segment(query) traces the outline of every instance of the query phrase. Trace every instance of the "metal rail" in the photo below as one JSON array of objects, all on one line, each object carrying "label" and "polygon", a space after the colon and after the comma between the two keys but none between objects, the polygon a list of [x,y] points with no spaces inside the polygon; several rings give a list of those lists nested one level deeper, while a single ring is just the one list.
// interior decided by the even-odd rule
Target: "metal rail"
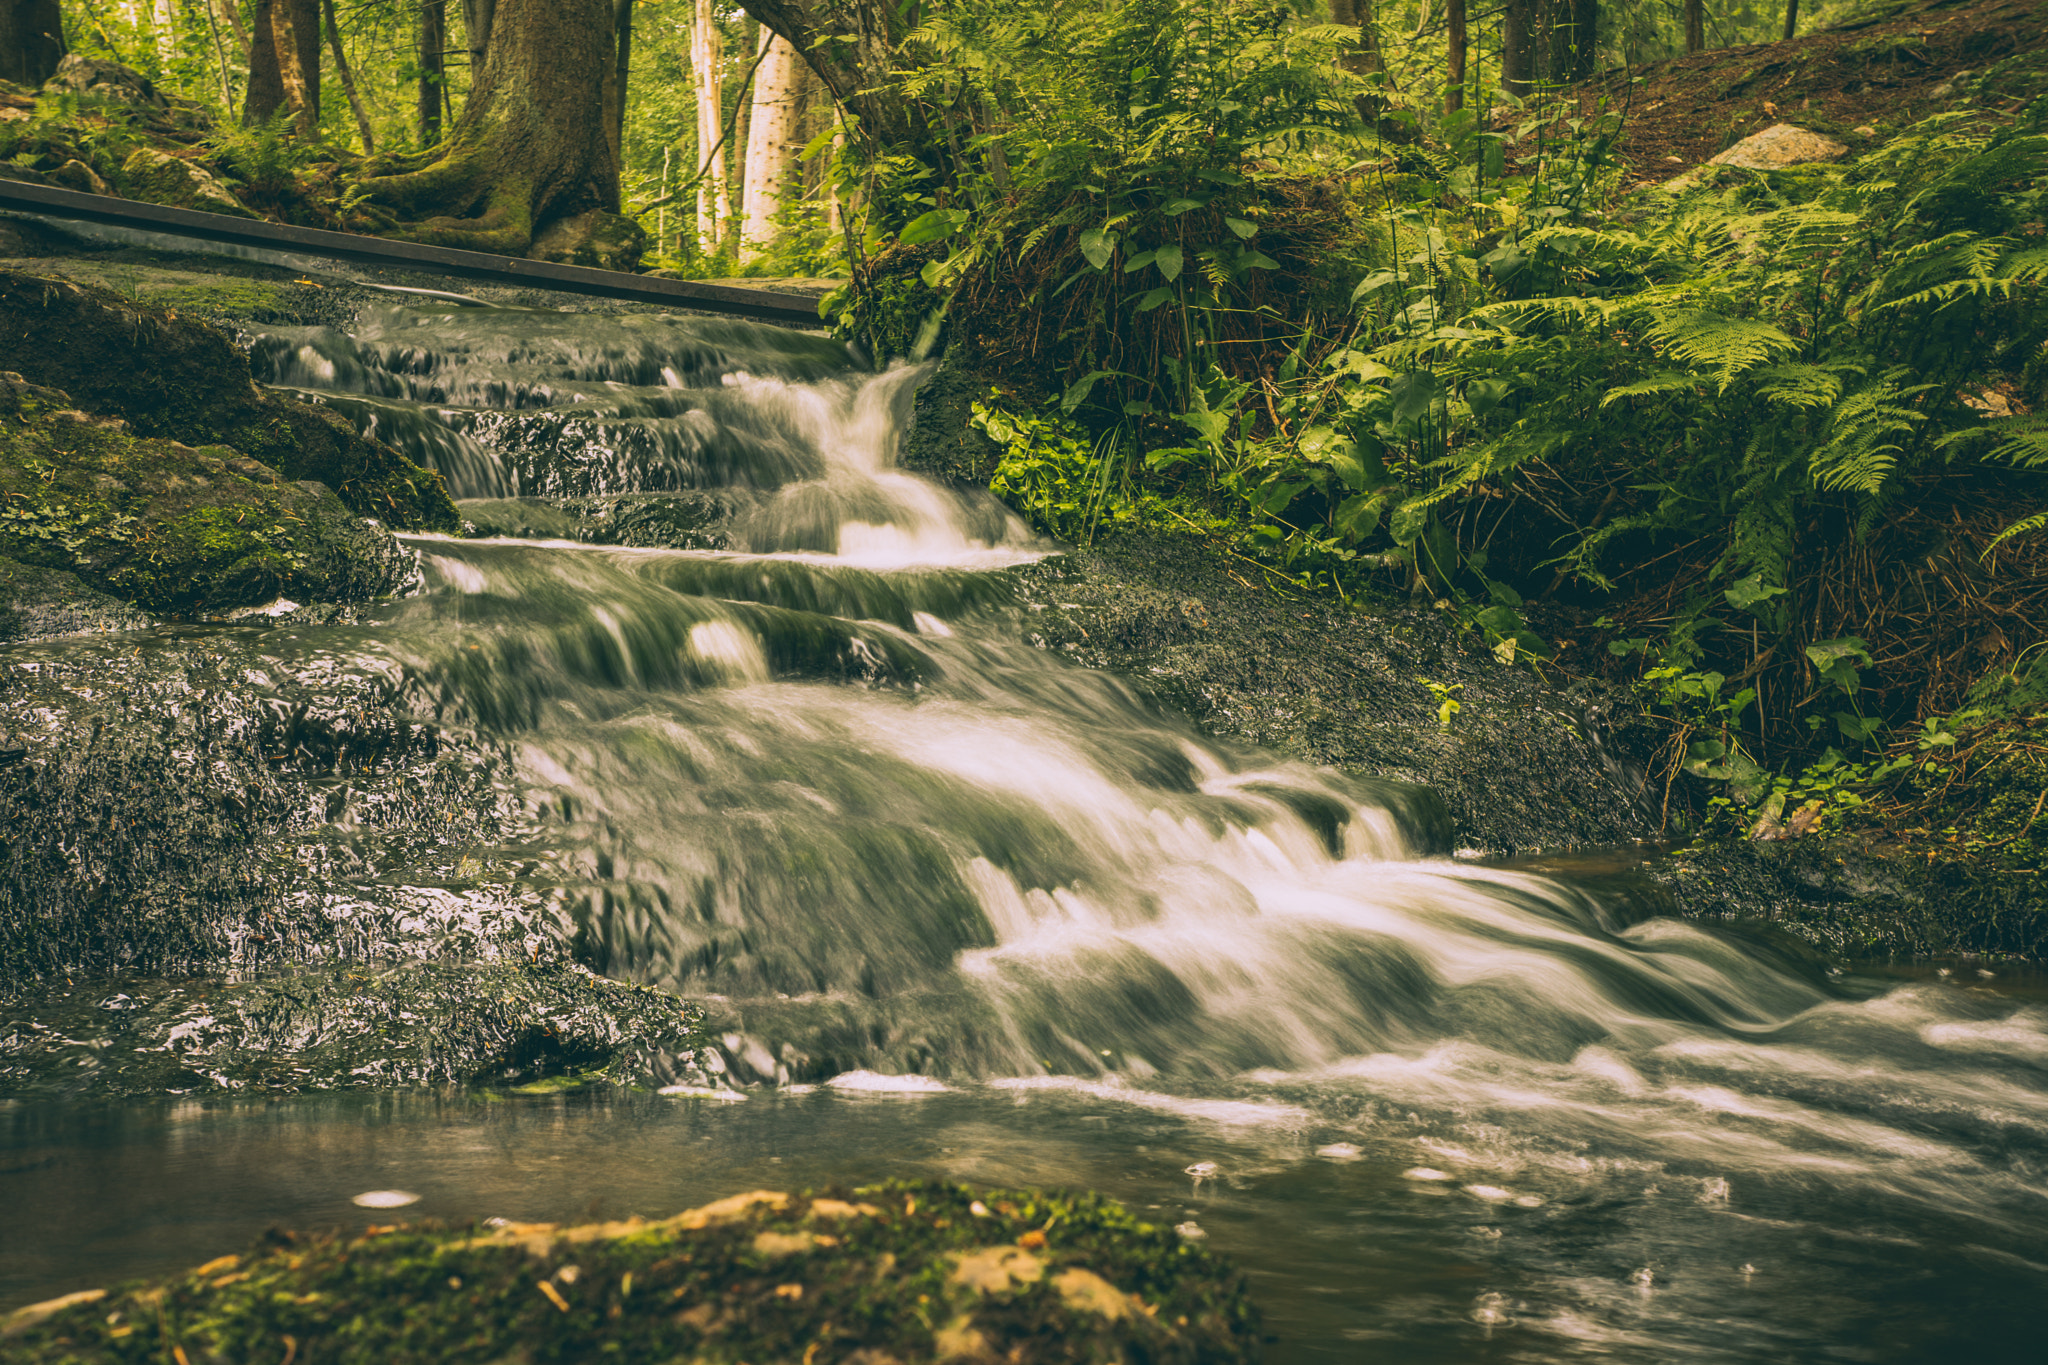
[{"label": "metal rail", "polygon": [[560,264],[347,233],[297,227],[140,202],[0,178],[0,210],[104,224],[231,245],[306,254],[363,264],[414,269],[520,287],[578,293],[752,318],[797,327],[819,327],[815,301],[799,295]]}]

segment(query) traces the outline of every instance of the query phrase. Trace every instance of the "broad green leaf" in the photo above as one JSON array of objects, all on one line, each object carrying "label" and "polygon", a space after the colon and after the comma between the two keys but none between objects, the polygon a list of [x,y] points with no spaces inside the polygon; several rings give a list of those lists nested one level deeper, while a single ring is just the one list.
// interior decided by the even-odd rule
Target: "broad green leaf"
[{"label": "broad green leaf", "polygon": [[1159,248],[1154,256],[1154,261],[1164,279],[1170,282],[1176,279],[1181,272],[1183,265],[1183,254],[1181,248],[1169,245]]},{"label": "broad green leaf", "polygon": [[1225,226],[1240,239],[1248,239],[1257,233],[1259,229],[1256,224],[1241,218],[1226,216],[1224,220]]},{"label": "broad green leaf", "polygon": [[1740,580],[1724,591],[1724,597],[1732,607],[1747,609],[1776,596],[1785,594],[1788,589],[1764,584],[1760,572]]},{"label": "broad green leaf", "polygon": [[1099,271],[1105,269],[1115,250],[1117,233],[1106,229],[1096,228],[1083,231],[1079,237],[1079,247],[1083,256],[1092,267]]},{"label": "broad green leaf", "polygon": [[1177,216],[1191,210],[1206,206],[1206,200],[1181,197],[1169,201],[1162,210],[1163,214],[1167,216]]},{"label": "broad green leaf", "polygon": [[965,227],[970,215],[963,209],[934,209],[914,218],[903,230],[898,239],[905,245],[923,245],[953,235]]}]

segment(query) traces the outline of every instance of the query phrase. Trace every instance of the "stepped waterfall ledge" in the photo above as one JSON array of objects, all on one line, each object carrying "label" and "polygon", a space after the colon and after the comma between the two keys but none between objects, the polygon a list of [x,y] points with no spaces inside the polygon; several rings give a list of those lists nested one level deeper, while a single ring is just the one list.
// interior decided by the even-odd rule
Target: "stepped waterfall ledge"
[{"label": "stepped waterfall ledge", "polygon": [[[0,1206],[0,1310],[191,1269],[279,1224],[345,1229],[334,1241],[274,1239],[233,1266],[166,1282],[150,1318],[128,1290],[8,1320],[0,1361],[208,1356],[449,1359],[405,1334],[430,1319],[494,1348],[594,1354],[614,1329],[650,1359],[904,1360],[1061,1359],[1057,1330],[1113,1359],[1450,1362],[2022,1359],[2048,1279],[2048,981],[2018,965],[1846,963],[1766,925],[1689,918],[1636,866],[1658,813],[1600,701],[1505,670],[1426,611],[1371,618],[1277,595],[1162,539],[1084,554],[1044,539],[989,493],[902,467],[906,430],[937,419],[928,365],[871,369],[817,334],[647,310],[390,301],[364,293],[345,310],[241,322],[264,401],[316,407],[444,482],[457,525],[399,531],[384,592],[182,611],[63,567],[110,614],[96,633],[20,629],[0,651]],[[424,1296],[416,1318],[323,1318],[308,1305],[358,1276]],[[1226,676],[1210,643],[1249,611],[1279,636]],[[395,1217],[369,1195],[447,1226],[364,1237]],[[1455,684],[1469,712],[1454,729],[1436,711]],[[651,1284],[705,1309],[655,1309]]]}]

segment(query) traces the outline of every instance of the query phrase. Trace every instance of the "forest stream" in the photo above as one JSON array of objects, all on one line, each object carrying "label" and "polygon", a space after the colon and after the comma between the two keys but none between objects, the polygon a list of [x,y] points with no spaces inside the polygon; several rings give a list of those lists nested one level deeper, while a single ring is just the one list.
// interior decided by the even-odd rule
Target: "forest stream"
[{"label": "forest stream", "polygon": [[703,1003],[721,1045],[660,1093],[602,1088],[550,1095],[425,1089],[250,1098],[18,1101],[0,1107],[0,1304],[200,1262],[280,1222],[308,1228],[389,1220],[349,1202],[365,1190],[416,1192],[406,1216],[530,1219],[665,1213],[739,1190],[917,1175],[1103,1190],[1247,1268],[1279,1361],[1703,1361],[2033,1359],[2048,1282],[2048,989],[2018,969],[1812,970],[1723,930],[1643,913],[1591,879],[1455,855],[1431,794],[1208,739],[1125,680],[1033,646],[1008,572],[1057,552],[990,497],[943,487],[893,467],[920,368],[866,371],[823,338],[715,319],[467,307],[431,300],[372,307],[352,331],[274,328],[253,344],[259,377],[327,403],[443,474],[478,524],[519,514],[521,494],[667,499],[717,511],[718,549],[641,548],[548,538],[410,536],[424,584],[359,623],[278,627],[266,650],[410,682],[435,697],[441,723],[510,746],[535,818],[524,853],[590,967]]}]

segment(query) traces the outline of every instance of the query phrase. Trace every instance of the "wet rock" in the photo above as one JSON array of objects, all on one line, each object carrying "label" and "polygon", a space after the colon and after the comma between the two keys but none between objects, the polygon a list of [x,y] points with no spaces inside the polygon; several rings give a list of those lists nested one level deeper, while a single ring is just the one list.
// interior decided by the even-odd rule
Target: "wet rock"
[{"label": "wet rock", "polygon": [[240,1091],[279,1092],[460,1083],[547,1089],[596,1082],[661,1086],[685,1075],[706,1080],[696,1061],[705,1042],[697,1009],[658,991],[608,980],[554,956],[541,961],[354,963],[251,981],[226,978],[85,978],[13,994],[0,1003],[0,1095],[15,1098]]},{"label": "wet rock", "polygon": [[[1625,696],[1599,687],[1555,688],[1526,666],[1504,667],[1474,634],[1460,631],[1443,613],[1397,607],[1371,616],[1266,584],[1256,566],[1235,563],[1195,538],[1148,532],[1127,534],[1017,574],[1032,610],[1025,634],[1081,663],[1120,671],[1216,736],[1271,748],[1305,761],[1426,785],[1442,797],[1454,846],[1507,853],[1622,843],[1656,836],[1658,814],[1643,797],[1639,773],[1647,736],[1635,733],[1635,709]],[[1460,703],[1447,725],[1438,718],[1444,694]]]},{"label": "wet rock", "polygon": [[48,174],[50,181],[63,187],[84,193],[111,195],[114,191],[99,174],[83,161],[74,158],[64,162]]},{"label": "wet rock", "polygon": [[1851,958],[1977,955],[2039,959],[2048,956],[2048,904],[2037,873],[1969,862],[1893,856],[1852,837],[1771,841],[1717,839],[1647,861],[1642,871],[1668,894],[1679,913],[1704,921],[1765,924],[1828,952]]},{"label": "wet rock", "polygon": [[551,1359],[827,1361],[882,1365],[1129,1361],[1222,1365],[1256,1358],[1261,1331],[1242,1276],[1221,1259],[1103,1199],[908,1181],[813,1194],[753,1190],[654,1223],[640,1218],[576,1227],[536,1224],[377,1228],[356,1237],[271,1235],[242,1256],[225,1256],[160,1285],[83,1291],[17,1312],[0,1324],[0,1351],[11,1361],[266,1359],[286,1342],[304,1359]]},{"label": "wet rock", "polygon": [[96,418],[72,408],[69,396],[0,371],[0,554],[31,566],[73,573],[93,587],[157,613],[198,617],[281,598],[351,601],[388,595],[406,588],[414,573],[413,559],[389,534],[359,519],[320,483],[289,483],[274,470],[225,446],[190,447],[171,440],[136,438],[120,419]]},{"label": "wet rock", "polygon": [[465,500],[457,504],[465,538],[563,539],[595,544],[684,549],[725,549],[730,542],[724,526],[732,511],[722,499],[702,493],[624,494],[610,496]]},{"label": "wet rock", "polygon": [[647,246],[647,235],[635,220],[602,210],[593,210],[577,216],[558,220],[544,228],[534,239],[527,254],[533,259],[609,270],[630,271],[637,265]]},{"label": "wet rock", "polygon": [[91,587],[75,574],[60,569],[40,568],[0,557],[0,643],[31,640],[85,633],[139,629],[152,623],[148,614],[119,599]]},{"label": "wet rock", "polygon": [[61,277],[0,268],[0,370],[16,371],[30,382],[65,391],[82,409],[127,420],[139,436],[165,438],[192,446],[225,445],[278,471],[288,480],[326,483],[349,509],[397,528],[454,530],[457,520],[441,479],[387,446],[359,435],[340,414],[261,391],[252,382],[247,361],[222,331],[178,313]]},{"label": "wet rock", "polygon": [[241,203],[216,176],[195,162],[155,149],[139,147],[120,167],[120,181],[126,197],[162,205],[250,219],[261,217]]},{"label": "wet rock", "polygon": [[528,830],[505,755],[477,741],[454,739],[410,711],[407,694],[381,669],[300,647],[291,626],[201,628],[13,646],[0,652],[0,731],[12,756],[0,768],[0,992],[82,976],[251,973],[368,959],[533,960],[568,938],[535,863],[506,853]]}]

